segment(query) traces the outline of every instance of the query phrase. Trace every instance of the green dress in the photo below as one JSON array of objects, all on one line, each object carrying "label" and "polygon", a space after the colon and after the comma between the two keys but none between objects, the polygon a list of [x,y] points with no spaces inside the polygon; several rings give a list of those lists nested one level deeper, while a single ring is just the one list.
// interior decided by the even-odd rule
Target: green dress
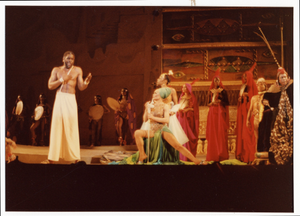
[{"label": "green dress", "polygon": [[[169,143],[162,138],[162,131],[166,132],[171,133],[171,132],[167,126],[164,126],[161,130],[157,130],[152,138],[149,139],[149,155],[148,152],[148,138],[144,138],[144,147],[145,153],[149,156],[143,162],[148,165],[175,165],[184,164],[183,162],[179,160],[179,152],[174,149]],[[126,158],[119,162],[109,163],[112,164],[135,164],[138,162],[139,156],[139,152],[136,152],[136,153],[127,158]]]}]

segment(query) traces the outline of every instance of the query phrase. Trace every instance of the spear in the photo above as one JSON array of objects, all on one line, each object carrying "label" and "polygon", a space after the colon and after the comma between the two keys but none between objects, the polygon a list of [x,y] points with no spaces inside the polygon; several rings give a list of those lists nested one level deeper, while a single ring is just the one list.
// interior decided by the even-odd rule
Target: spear
[{"label": "spear", "polygon": [[[280,66],[278,62],[272,49],[271,48],[271,47],[261,28],[258,26],[258,28],[262,35],[261,35],[256,32],[254,32],[255,34],[262,38],[264,42],[265,42],[271,53],[275,61],[278,66],[279,69]],[[259,23],[260,25],[260,22]]]}]

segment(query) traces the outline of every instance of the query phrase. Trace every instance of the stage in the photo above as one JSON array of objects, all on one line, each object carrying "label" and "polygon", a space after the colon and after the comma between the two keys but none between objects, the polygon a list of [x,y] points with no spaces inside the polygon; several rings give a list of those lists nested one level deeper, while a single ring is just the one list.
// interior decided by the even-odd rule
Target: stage
[{"label": "stage", "polygon": [[261,165],[254,166],[248,165],[241,166],[233,165],[221,165],[216,163],[204,166],[186,165],[110,165],[96,166],[103,164],[99,161],[101,156],[112,150],[116,152],[136,152],[136,146],[102,146],[91,149],[81,145],[81,157],[82,161],[76,164],[72,163],[67,164],[61,160],[58,164],[39,164],[43,160],[47,159],[48,147],[18,145],[18,148],[13,152],[19,157],[16,161],[6,164],[6,211],[128,211],[215,212],[293,212],[294,208],[293,191],[293,166]]},{"label": "stage", "polygon": [[[136,145],[119,146],[113,145],[115,146],[98,146],[90,147],[83,145],[80,147],[80,151],[81,161],[83,161],[89,165],[104,165],[100,161],[103,155],[107,155],[108,153],[123,154],[127,154],[125,155],[136,153],[137,149]],[[48,159],[49,146],[36,146],[17,144],[17,148],[12,151],[18,157],[20,162],[32,164],[37,164]],[[61,159],[54,164],[70,164],[75,162],[73,161],[65,161]]]},{"label": "stage", "polygon": [[[115,158],[113,154],[115,154],[117,158],[123,158],[119,156],[124,153],[124,157],[131,154],[136,153],[137,149],[136,145],[116,146],[118,145],[96,146],[91,148],[81,144],[80,149],[81,160],[85,162],[88,165],[105,165],[105,158],[101,157],[104,155],[113,161],[114,157]],[[32,164],[37,164],[43,161],[47,160],[49,148],[49,146],[36,146],[17,144],[17,148],[12,151],[18,158],[20,162]],[[70,164],[75,162],[69,162],[61,159],[54,164]],[[205,160],[206,156],[204,153],[202,153],[195,156],[201,160]],[[231,153],[229,155],[229,159],[234,159],[235,155]]]}]

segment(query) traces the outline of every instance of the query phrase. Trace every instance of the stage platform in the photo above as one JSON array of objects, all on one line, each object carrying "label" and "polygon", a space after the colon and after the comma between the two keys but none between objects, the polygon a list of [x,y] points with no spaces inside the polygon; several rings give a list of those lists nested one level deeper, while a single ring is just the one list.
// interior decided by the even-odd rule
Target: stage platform
[{"label": "stage platform", "polygon": [[[137,151],[136,146],[98,146],[91,148],[81,146],[81,163],[60,161],[55,164],[41,164],[47,157],[49,146],[41,146],[18,145],[14,152],[18,159],[5,165],[5,205],[6,211],[37,211],[41,212],[74,211],[99,212],[108,211],[148,211],[195,212],[266,212],[287,212],[292,213],[294,209],[293,190],[293,165],[287,165],[282,166],[276,165],[245,165],[241,166],[235,165],[221,165],[217,163],[205,166],[175,165],[155,165],[151,166],[139,165],[101,165],[101,157],[113,153],[133,153]],[[200,160],[205,159],[205,155],[196,155]],[[235,156],[231,154],[231,158]]]},{"label": "stage platform", "polygon": [[[105,146],[95,146],[91,148],[87,146],[83,145],[80,148],[81,161],[82,160],[88,165],[105,165],[105,158],[103,158],[103,154],[104,155],[108,156],[108,159],[121,158],[133,154],[137,151],[137,146],[135,145],[119,146],[115,145]],[[49,146],[36,146],[17,144],[17,148],[12,151],[18,158],[20,162],[32,164],[42,163],[40,162],[47,160],[48,156]],[[74,163],[74,161],[65,161],[61,159],[55,164],[67,164]],[[205,160],[206,156],[205,154],[199,154],[195,156],[201,160]],[[232,154],[229,154],[229,159],[234,159],[236,155]]]},{"label": "stage platform", "polygon": [[[102,156],[111,152],[117,154],[124,154],[129,155],[135,153],[137,149],[136,145],[118,146],[99,146],[89,147],[84,145],[80,146],[80,150],[81,160],[85,162],[86,164],[91,165],[101,165],[104,163],[100,163],[100,159],[102,159]],[[20,162],[24,163],[35,164],[40,163],[48,159],[49,146],[36,146],[17,144],[17,148],[12,151],[18,158]],[[67,164],[74,163],[74,161],[65,161],[61,159],[54,164]]]},{"label": "stage platform", "polygon": [[241,166],[213,164],[205,166],[175,165],[105,165],[101,166],[91,165],[81,162],[74,164],[34,164],[24,163],[18,160],[6,164],[5,171],[5,210],[15,212],[22,211],[31,212],[35,211],[42,212],[73,211],[99,212],[108,211],[145,211],[150,212],[154,211],[187,212],[225,212],[278,213],[290,213],[294,212],[293,187],[293,166],[261,165],[254,166],[248,165]]}]

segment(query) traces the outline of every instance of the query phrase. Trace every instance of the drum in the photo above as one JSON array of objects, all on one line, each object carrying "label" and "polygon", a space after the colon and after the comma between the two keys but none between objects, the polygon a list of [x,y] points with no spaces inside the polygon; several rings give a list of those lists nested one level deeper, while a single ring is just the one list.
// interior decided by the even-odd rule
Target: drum
[{"label": "drum", "polygon": [[107,102],[111,109],[116,110],[120,109],[120,105],[118,101],[116,99],[109,97],[107,98]]},{"label": "drum", "polygon": [[43,116],[44,110],[43,106],[38,106],[35,108],[34,115],[34,120],[37,121]]},{"label": "drum", "polygon": [[103,115],[104,111],[103,106],[99,105],[93,105],[95,106],[91,106],[89,109],[89,112],[88,113],[91,118],[92,116],[92,119],[97,121],[101,119]]},{"label": "drum", "polygon": [[23,103],[24,102],[20,101],[18,103],[17,101],[16,110],[15,108],[15,113],[16,115],[20,115],[22,113],[23,107]]}]

